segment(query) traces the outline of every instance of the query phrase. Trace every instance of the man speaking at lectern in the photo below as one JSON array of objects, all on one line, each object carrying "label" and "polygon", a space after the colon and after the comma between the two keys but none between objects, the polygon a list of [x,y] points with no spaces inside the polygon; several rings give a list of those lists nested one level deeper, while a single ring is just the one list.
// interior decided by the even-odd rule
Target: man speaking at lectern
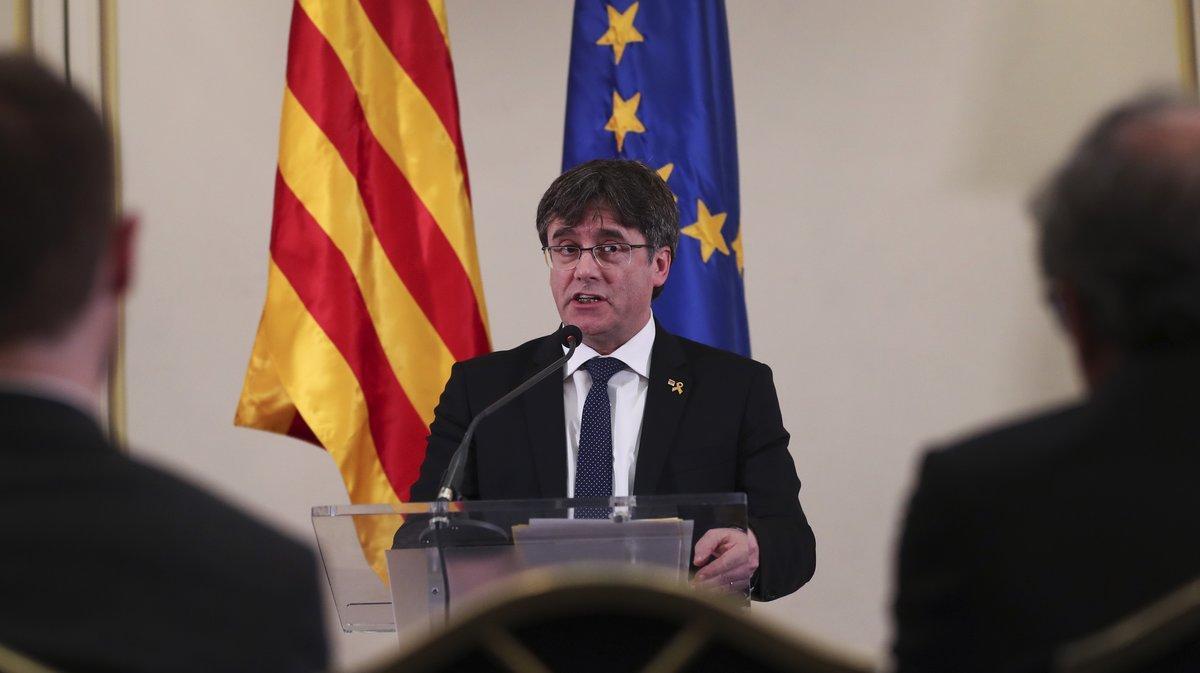
[{"label": "man speaking at lectern", "polygon": [[[677,208],[670,190],[654,171],[634,161],[596,160],[575,167],[555,180],[538,205],[536,226],[548,264],[550,289],[563,324],[579,326],[584,337],[560,377],[550,376],[479,424],[471,446],[461,494],[468,499],[506,499],[746,492],[750,529],[720,528],[707,531],[695,545],[696,584],[742,592],[752,586],[754,598],[766,601],[792,593],[809,579],[815,570],[815,540],[798,500],[799,484],[769,367],[762,364],[670,334],[654,321],[650,303],[667,281],[679,235]],[[456,364],[437,407],[421,475],[411,491],[413,500],[434,500],[444,470],[474,415],[565,353],[557,336],[550,334],[514,348]]]}]

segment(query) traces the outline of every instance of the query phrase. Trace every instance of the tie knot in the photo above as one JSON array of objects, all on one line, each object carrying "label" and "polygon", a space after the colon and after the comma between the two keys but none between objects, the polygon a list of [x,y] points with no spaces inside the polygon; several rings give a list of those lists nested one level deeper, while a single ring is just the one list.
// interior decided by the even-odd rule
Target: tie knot
[{"label": "tie knot", "polygon": [[620,359],[609,357],[595,357],[585,362],[584,364],[593,380],[593,384],[605,385],[614,374],[625,368],[625,364]]}]

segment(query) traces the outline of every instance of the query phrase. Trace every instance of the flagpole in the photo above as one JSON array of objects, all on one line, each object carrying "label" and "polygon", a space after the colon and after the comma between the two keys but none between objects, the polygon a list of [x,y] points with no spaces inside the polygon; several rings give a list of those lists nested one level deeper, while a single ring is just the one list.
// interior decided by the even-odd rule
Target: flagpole
[{"label": "flagpole", "polygon": [[[122,169],[118,108],[116,0],[98,0],[100,18],[101,112],[113,149],[113,168],[116,217],[120,217],[123,199]],[[108,374],[107,399],[108,429],[111,442],[118,447],[125,448],[127,436],[127,408],[125,370],[125,340],[126,328],[125,321],[126,309],[124,299],[120,299],[118,305],[118,315],[113,349]]]},{"label": "flagpole", "polygon": [[1177,37],[1181,79],[1182,85],[1185,92],[1190,98],[1196,98],[1198,90],[1198,82],[1196,54],[1195,20],[1194,9],[1192,0],[1176,0]]},{"label": "flagpole", "polygon": [[15,43],[18,50],[26,52],[32,52],[32,0],[15,0],[13,8]]}]

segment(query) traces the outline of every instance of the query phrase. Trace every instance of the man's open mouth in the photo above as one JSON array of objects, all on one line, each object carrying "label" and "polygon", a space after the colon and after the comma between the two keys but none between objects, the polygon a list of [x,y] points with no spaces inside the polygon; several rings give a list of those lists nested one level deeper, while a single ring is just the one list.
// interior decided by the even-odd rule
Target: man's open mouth
[{"label": "man's open mouth", "polygon": [[604,301],[604,297],[600,295],[584,293],[578,293],[573,296],[573,302],[584,304],[592,304]]}]

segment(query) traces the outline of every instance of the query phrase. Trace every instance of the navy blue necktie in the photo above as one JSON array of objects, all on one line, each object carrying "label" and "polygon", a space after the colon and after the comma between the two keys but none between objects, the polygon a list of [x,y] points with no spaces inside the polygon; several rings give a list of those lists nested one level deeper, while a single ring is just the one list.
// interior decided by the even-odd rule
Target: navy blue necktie
[{"label": "navy blue necktie", "polygon": [[[607,382],[615,374],[626,367],[619,359],[608,357],[595,357],[584,364],[590,374],[592,382],[583,407],[575,476],[574,497],[611,497],[613,493],[613,475],[612,416]],[[609,508],[576,508],[576,518],[608,518]]]}]

